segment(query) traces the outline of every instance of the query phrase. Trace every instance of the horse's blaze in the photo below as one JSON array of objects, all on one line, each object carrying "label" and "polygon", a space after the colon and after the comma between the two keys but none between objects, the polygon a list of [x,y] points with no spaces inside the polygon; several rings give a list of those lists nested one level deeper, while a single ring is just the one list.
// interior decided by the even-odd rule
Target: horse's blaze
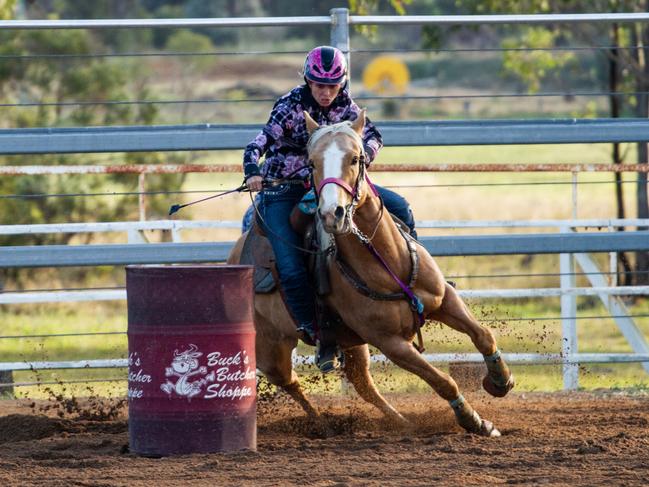
[{"label": "horse's blaze", "polygon": [[[347,193],[336,184],[327,184],[322,188],[319,200],[319,212],[323,220],[324,226],[327,232],[334,233],[340,233],[344,231],[346,216],[344,212],[340,212],[339,208],[345,208],[346,204]],[[334,140],[322,153],[323,161],[323,179],[330,178],[334,178],[341,179],[343,172],[343,164],[345,153]]]}]

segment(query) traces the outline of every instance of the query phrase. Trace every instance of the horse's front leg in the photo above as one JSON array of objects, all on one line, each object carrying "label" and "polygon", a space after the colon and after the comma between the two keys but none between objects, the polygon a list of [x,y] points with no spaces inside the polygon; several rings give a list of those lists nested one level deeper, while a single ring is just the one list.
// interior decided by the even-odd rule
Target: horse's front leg
[{"label": "horse's front leg", "polygon": [[[270,383],[281,388],[293,398],[302,408],[309,417],[317,418],[320,414],[306,396],[301,386],[297,375],[293,369],[292,358],[292,351],[297,343],[297,338],[292,321],[285,310],[282,314],[272,316],[276,321],[270,321],[267,317],[273,315],[270,311],[281,299],[278,293],[274,295],[256,296],[255,324],[257,332],[256,337],[256,366],[263,373]],[[267,308],[261,305],[268,304]],[[258,311],[260,306],[262,311]]]},{"label": "horse's front leg", "polygon": [[257,346],[257,363],[258,367],[268,380],[272,384],[281,388],[293,398],[302,408],[309,417],[314,418],[319,417],[319,413],[306,396],[302,388],[297,375],[292,367],[292,350],[295,346],[295,340],[287,340],[270,343],[266,341],[262,347]]},{"label": "horse's front leg", "polygon": [[398,425],[405,426],[409,423],[394,407],[390,405],[380,393],[377,388],[370,373],[370,357],[368,345],[364,344],[343,350],[345,355],[344,366],[344,371],[346,376],[362,399],[378,408],[385,416]]},{"label": "horse's front leg", "polygon": [[400,367],[417,375],[430,385],[441,397],[449,402],[455,414],[459,425],[469,432],[483,436],[495,437],[500,436],[500,432],[495,428],[491,422],[481,419],[478,414],[462,396],[456,383],[449,375],[432,366],[414,347],[412,343],[399,336],[389,336],[375,344],[390,360]]},{"label": "horse's front leg", "polygon": [[426,317],[444,323],[456,330],[468,335],[477,349],[482,353],[487,367],[487,374],[482,382],[485,390],[495,397],[504,397],[515,385],[514,377],[497,347],[496,341],[490,330],[479,323],[472,314],[453,287],[447,284],[441,307]]}]

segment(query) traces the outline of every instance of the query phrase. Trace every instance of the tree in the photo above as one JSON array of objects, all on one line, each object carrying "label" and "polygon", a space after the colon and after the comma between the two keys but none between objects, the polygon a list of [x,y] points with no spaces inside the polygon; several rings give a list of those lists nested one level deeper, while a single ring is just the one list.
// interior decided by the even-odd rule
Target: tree
[{"label": "tree", "polygon": [[[535,47],[550,47],[568,39],[587,42],[592,45],[600,38],[611,47],[605,54],[608,76],[607,87],[612,94],[626,89],[637,94],[625,99],[613,94],[609,96],[610,113],[612,117],[619,117],[625,110],[640,118],[649,118],[649,23],[639,24],[626,23],[606,27],[604,31],[600,26],[583,24],[546,27],[527,26],[522,28],[516,42]],[[649,0],[457,0],[458,5],[471,13],[510,13],[517,14],[540,13],[607,12],[649,12]],[[557,63],[537,54],[537,63],[532,62],[531,54],[521,51],[508,53],[505,58],[506,68],[525,82],[531,91],[537,89],[544,76],[563,67],[561,63]],[[649,201],[647,195],[647,173],[638,172],[636,184],[636,208],[638,218],[649,218]],[[649,252],[636,252],[635,284],[649,284]],[[616,175],[616,198],[619,218],[625,215],[620,175]],[[646,142],[637,143],[637,164],[647,164],[649,158]],[[623,162],[618,146],[614,145],[612,151],[612,161],[618,165]],[[625,284],[631,284],[629,269],[624,254],[620,254],[625,271]],[[542,43],[525,43],[540,36]],[[511,38],[504,43],[513,42]]]},{"label": "tree", "polygon": [[13,18],[13,14],[15,9],[16,4],[16,0],[0,0],[0,20],[7,20]]},{"label": "tree", "polygon": [[[0,54],[13,56],[4,60],[0,67],[0,100],[6,103],[27,102],[40,103],[34,107],[14,107],[3,112],[2,125],[9,127],[51,127],[73,125],[133,125],[155,123],[158,111],[153,104],[134,105],[109,103],[116,100],[151,99],[147,86],[135,80],[145,79],[138,60],[123,61],[121,65],[111,59],[85,56],[101,51],[102,44],[85,30],[52,31],[42,30],[0,33]],[[0,220],[11,224],[106,221],[134,218],[137,214],[137,195],[112,196],[108,199],[84,195],[101,193],[137,191],[137,178],[131,175],[40,176],[8,177],[0,179],[0,194],[16,196],[4,199],[0,209]],[[54,165],[87,164],[88,155],[49,155],[45,156],[7,156],[0,158],[0,164],[41,164]],[[66,244],[73,238],[74,234],[39,234],[35,235],[7,236],[0,239],[1,245],[52,244]],[[147,180],[148,190],[179,188],[182,176],[170,175]],[[137,154],[114,158],[130,162],[169,162],[169,156]],[[150,199],[151,211],[163,214],[168,204],[159,199]],[[78,57],[30,57],[39,54],[70,54]],[[71,194],[80,196],[58,197],[41,197],[40,195]],[[66,102],[81,102],[67,107]],[[16,277],[17,273],[8,273],[8,277]]]},{"label": "tree", "polygon": [[[182,58],[176,58],[174,64],[176,65],[178,76],[180,83],[181,96],[185,99],[193,99],[197,96],[195,80],[203,74],[214,65],[215,61],[213,56],[202,55],[204,56],[190,56]],[[203,52],[207,53],[213,51],[214,47],[209,37],[184,29],[174,32],[167,40],[166,47],[166,51],[171,52],[193,52],[198,53]],[[189,104],[183,105],[182,119],[182,123],[187,123]]]}]

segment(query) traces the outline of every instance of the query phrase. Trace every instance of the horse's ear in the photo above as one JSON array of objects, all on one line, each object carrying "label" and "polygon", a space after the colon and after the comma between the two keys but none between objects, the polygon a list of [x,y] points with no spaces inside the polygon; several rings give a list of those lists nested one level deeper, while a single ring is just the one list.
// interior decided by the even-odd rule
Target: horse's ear
[{"label": "horse's ear", "polygon": [[354,131],[355,131],[362,137],[365,124],[366,116],[366,109],[362,109],[358,115],[357,119],[353,122],[351,126]]},{"label": "horse's ear", "polygon": [[305,119],[308,133],[310,135],[316,130],[320,127],[319,126],[312,118],[307,111],[303,112]]}]

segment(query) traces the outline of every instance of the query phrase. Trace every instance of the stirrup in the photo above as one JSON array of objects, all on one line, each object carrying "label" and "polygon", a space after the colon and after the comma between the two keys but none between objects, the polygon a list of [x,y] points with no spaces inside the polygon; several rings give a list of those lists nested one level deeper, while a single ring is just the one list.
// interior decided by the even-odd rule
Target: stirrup
[{"label": "stirrup", "polygon": [[342,353],[336,344],[330,344],[324,345],[318,340],[316,344],[315,361],[318,368],[324,375],[339,369],[342,367]]}]

